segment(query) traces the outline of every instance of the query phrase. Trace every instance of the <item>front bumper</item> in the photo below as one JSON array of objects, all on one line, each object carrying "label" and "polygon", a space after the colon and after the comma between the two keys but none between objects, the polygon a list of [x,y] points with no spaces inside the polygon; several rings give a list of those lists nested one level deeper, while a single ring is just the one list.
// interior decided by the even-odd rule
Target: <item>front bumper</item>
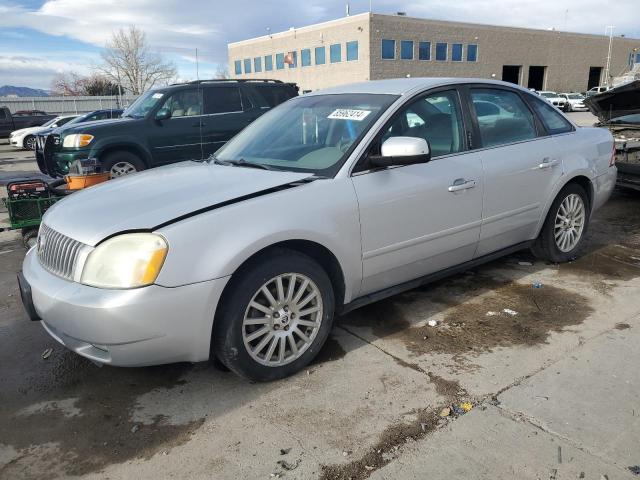
[{"label": "front bumper", "polygon": [[172,288],[168,288],[155,285],[131,290],[110,290],[91,287],[62,279],[44,270],[38,260],[34,248],[26,254],[23,266],[24,279],[30,288],[35,316],[42,318],[42,326],[56,340],[71,350],[96,362],[118,366],[143,366],[186,361],[193,362],[209,359],[211,333],[215,309],[229,277]]}]

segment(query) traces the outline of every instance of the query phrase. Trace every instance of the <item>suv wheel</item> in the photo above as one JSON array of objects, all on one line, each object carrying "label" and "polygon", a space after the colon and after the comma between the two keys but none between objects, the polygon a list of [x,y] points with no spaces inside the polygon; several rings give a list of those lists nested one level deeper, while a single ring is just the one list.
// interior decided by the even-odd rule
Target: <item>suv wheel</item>
[{"label": "suv wheel", "polygon": [[117,151],[107,154],[102,162],[103,171],[110,173],[110,177],[111,179],[137,172],[145,169],[144,164],[138,156],[127,151]]},{"label": "suv wheel", "polygon": [[330,279],[322,267],[309,257],[298,252],[283,249],[275,251],[255,262],[232,280],[230,293],[224,300],[214,322],[213,348],[215,356],[231,370],[248,379],[258,381],[269,381],[292,375],[303,368],[315,357],[326,340],[332,325],[334,309],[334,293]]},{"label": "suv wheel", "polygon": [[33,135],[28,135],[24,138],[23,143],[23,148],[29,150],[35,150],[36,146],[36,137]]},{"label": "suv wheel", "polygon": [[533,252],[537,257],[559,263],[570,261],[576,257],[583,243],[589,220],[589,203],[587,195],[583,188],[577,184],[573,183],[563,188],[554,201],[550,209],[542,229],[532,248]]}]

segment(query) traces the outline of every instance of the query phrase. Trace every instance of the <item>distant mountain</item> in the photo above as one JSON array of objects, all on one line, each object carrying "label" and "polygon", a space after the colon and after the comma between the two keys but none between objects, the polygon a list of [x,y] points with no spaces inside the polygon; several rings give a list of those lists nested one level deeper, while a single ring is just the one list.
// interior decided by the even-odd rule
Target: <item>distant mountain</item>
[{"label": "distant mountain", "polygon": [[45,90],[39,89],[35,89],[27,87],[23,87],[6,85],[0,87],[0,96],[5,96],[14,95],[20,97],[42,97],[49,96],[49,92]]}]

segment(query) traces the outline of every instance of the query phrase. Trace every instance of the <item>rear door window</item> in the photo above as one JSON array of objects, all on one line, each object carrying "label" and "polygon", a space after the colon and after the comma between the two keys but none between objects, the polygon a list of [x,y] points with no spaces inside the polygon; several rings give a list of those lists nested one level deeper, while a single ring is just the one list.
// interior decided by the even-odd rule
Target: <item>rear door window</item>
[{"label": "rear door window", "polygon": [[4,109],[0,109],[0,119],[6,119],[7,115],[6,117],[6,111]]},{"label": "rear door window", "polygon": [[551,135],[565,133],[573,131],[573,127],[570,122],[563,117],[555,108],[546,102],[532,96],[530,96],[529,101],[537,115],[539,116],[546,129]]},{"label": "rear door window", "polygon": [[217,87],[204,88],[204,114],[217,114],[235,112],[239,112],[243,111],[240,90],[237,86],[217,86]]},{"label": "rear door window", "polygon": [[270,108],[278,105],[288,100],[294,96],[292,88],[284,85],[263,85],[259,86],[254,86],[253,89],[257,96],[262,97],[261,106]]},{"label": "rear door window", "polygon": [[471,89],[471,95],[482,141],[483,147],[491,147],[533,139],[537,138],[537,133],[533,114],[517,93],[507,90],[483,88]]}]

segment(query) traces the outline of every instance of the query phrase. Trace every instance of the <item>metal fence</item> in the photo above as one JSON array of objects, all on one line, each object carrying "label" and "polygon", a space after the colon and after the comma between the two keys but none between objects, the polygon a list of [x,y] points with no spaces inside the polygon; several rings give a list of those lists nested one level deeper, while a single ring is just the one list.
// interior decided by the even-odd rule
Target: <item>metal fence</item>
[{"label": "metal fence", "polygon": [[70,96],[48,97],[0,97],[0,107],[8,107],[12,113],[21,110],[41,110],[51,114],[78,113],[85,113],[100,109],[119,108],[125,108],[133,102],[137,97],[132,95],[123,95],[122,97],[114,96],[78,96],[74,97]]}]

